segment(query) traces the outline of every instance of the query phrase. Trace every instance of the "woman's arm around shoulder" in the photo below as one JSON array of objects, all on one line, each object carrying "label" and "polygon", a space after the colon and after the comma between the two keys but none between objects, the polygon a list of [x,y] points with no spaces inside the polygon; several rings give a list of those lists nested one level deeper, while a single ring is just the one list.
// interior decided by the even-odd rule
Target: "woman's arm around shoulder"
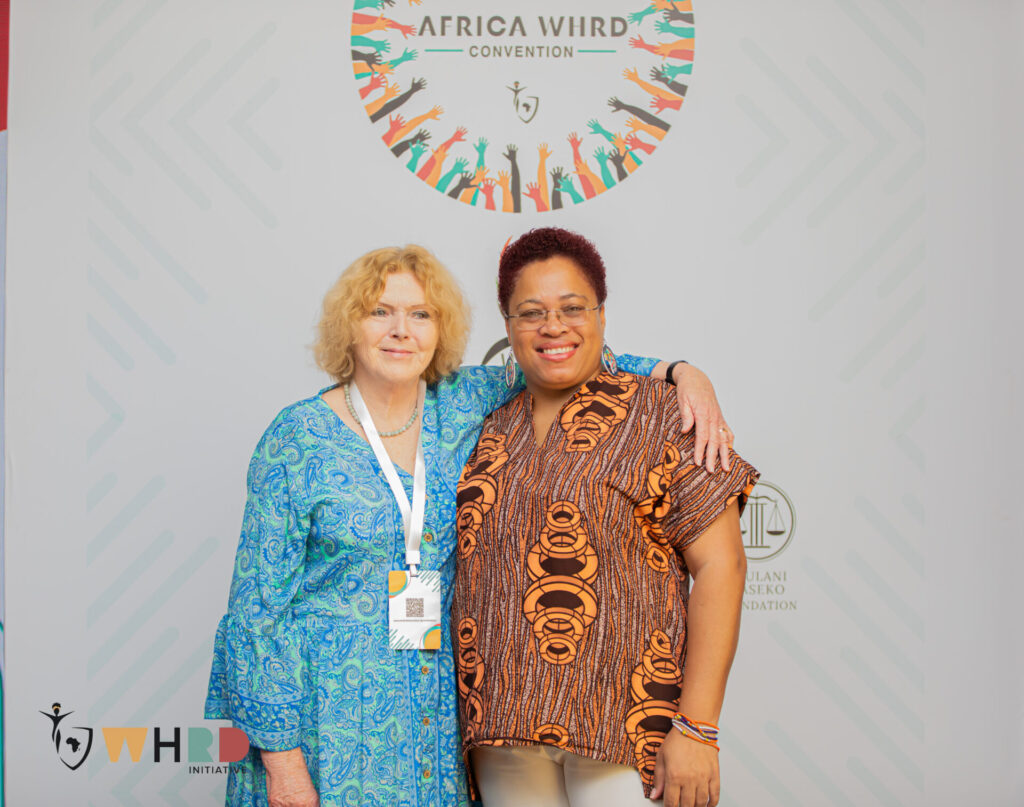
[{"label": "woman's arm around shoulder", "polygon": [[684,361],[668,362],[660,361],[647,373],[639,373],[664,381],[670,368],[676,392],[677,403],[682,419],[683,432],[694,430],[694,462],[698,465],[704,464],[709,472],[714,472],[717,464],[725,471],[730,471],[730,449],[734,442],[735,437],[725,420],[713,386],[708,376],[698,368]]}]

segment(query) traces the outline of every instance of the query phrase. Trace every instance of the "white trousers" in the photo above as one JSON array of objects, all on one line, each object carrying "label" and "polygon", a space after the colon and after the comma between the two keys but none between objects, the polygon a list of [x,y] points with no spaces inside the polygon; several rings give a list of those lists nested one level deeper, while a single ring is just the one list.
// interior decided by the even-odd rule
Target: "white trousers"
[{"label": "white trousers", "polygon": [[484,807],[641,807],[663,804],[661,800],[651,801],[645,797],[639,773],[632,767],[590,759],[549,745],[522,746],[477,747],[471,753],[473,768]]}]

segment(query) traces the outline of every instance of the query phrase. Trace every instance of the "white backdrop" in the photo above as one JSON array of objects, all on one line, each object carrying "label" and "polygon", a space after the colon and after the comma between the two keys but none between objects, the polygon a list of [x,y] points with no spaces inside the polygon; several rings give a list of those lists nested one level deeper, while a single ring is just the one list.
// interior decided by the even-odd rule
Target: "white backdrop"
[{"label": "white backdrop", "polygon": [[[380,244],[423,242],[454,270],[475,304],[476,322],[468,359],[476,361],[502,333],[493,302],[496,256],[506,238],[543,223],[575,228],[594,238],[610,266],[609,341],[616,350],[692,360],[711,374],[743,453],[794,502],[798,526],[783,554],[750,570],[783,574],[790,611],[748,610],[723,717],[723,806],[1024,804],[1024,660],[1016,611],[1024,532],[1012,473],[1023,442],[1010,417],[1020,403],[1019,338],[1021,187],[1022,5],[1016,1],[695,2],[698,47],[692,87],[667,139],[626,184],[575,208],[540,215],[492,213],[444,198],[408,174],[383,146],[360,106],[349,58],[348,2],[241,0],[33,0],[12,7],[6,351],[7,795],[10,805],[205,805],[222,801],[225,777],[153,760],[150,737],[141,763],[108,761],[102,726],[217,726],[201,719],[215,624],[224,609],[251,448],[278,409],[324,385],[307,349],[325,288],[352,258]],[[98,735],[86,765],[71,772],[55,757],[45,713],[56,700]]]}]

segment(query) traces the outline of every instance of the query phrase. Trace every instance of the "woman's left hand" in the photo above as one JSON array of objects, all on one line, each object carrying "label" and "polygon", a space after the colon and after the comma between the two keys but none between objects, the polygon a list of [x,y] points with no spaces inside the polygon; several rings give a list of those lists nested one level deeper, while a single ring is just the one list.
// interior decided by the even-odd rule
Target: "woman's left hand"
[{"label": "woman's left hand", "polygon": [[729,450],[734,441],[734,435],[726,423],[710,380],[702,371],[690,364],[676,364],[674,371],[679,407],[683,420],[684,433],[695,427],[694,463],[698,466],[705,464],[708,472],[714,473],[718,460],[725,471],[730,470]]},{"label": "woman's left hand", "polygon": [[664,798],[664,807],[716,807],[719,801],[720,789],[718,751],[712,747],[688,738],[673,727],[666,736],[657,754],[654,773],[654,786],[650,799]]}]

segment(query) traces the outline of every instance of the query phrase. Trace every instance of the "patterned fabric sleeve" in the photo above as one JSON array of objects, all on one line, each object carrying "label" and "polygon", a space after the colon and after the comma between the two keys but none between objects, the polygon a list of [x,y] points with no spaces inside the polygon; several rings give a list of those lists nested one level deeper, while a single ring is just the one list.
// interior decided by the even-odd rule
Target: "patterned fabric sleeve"
[{"label": "patterned fabric sleeve", "polygon": [[231,720],[249,736],[252,745],[267,750],[287,750],[299,746],[301,704],[306,700],[306,640],[304,626],[293,617],[290,607],[303,579],[306,540],[311,520],[298,503],[294,488],[301,476],[290,462],[303,455],[295,429],[284,421],[268,429],[253,455],[248,472],[248,494],[227,612],[218,627],[205,717]]},{"label": "patterned fabric sleeve", "polygon": [[[464,366],[444,382],[454,385],[453,394],[461,396],[462,400],[473,403],[482,418],[499,408],[520,393],[525,387],[525,380],[521,369],[517,368],[515,385],[511,388],[507,386],[504,367],[488,365]],[[660,360],[627,354],[616,355],[619,368],[626,373],[648,377]]]},{"label": "patterned fabric sleeve", "polygon": [[665,443],[661,467],[671,474],[671,479],[667,487],[668,510],[663,521],[664,535],[678,552],[682,552],[699,537],[738,496],[741,513],[751,490],[759,477],[758,471],[730,449],[731,470],[709,473],[704,466],[696,466],[693,462],[694,435],[692,430],[685,434],[678,433]]},{"label": "patterned fabric sleeve", "polygon": [[521,371],[517,369],[515,385],[510,389],[506,384],[504,367],[491,365],[467,365],[461,367],[457,372],[442,380],[441,384],[448,387],[452,396],[458,401],[463,411],[470,411],[477,415],[481,420],[520,393],[525,387],[524,379]]},{"label": "patterned fabric sleeve", "polygon": [[643,376],[650,376],[655,366],[659,363],[660,359],[641,357],[628,354],[616,354],[616,360],[619,368],[623,371],[634,375]]}]

